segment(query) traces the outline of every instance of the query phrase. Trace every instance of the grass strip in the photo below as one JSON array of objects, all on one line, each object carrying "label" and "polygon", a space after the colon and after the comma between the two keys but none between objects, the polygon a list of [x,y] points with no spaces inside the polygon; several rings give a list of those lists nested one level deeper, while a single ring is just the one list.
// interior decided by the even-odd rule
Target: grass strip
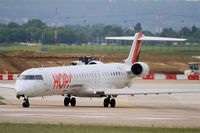
[{"label": "grass strip", "polygon": [[[28,46],[14,45],[10,45],[8,46],[0,47],[0,55],[10,53],[17,51],[32,51],[37,52],[45,50],[45,51],[52,52],[57,52],[76,53],[89,53],[108,54],[128,54],[130,50],[131,46],[132,45],[124,46],[120,45],[116,46],[105,46],[97,45],[99,46],[93,45],[89,45],[84,46],[76,45],[71,46],[69,45],[64,46],[54,45],[34,46]],[[193,45],[189,46],[185,45],[178,45],[174,46],[158,45],[152,46],[144,44],[141,48],[142,50],[142,52],[149,53],[153,53],[172,54],[191,55],[198,55],[200,51],[200,46],[198,45]]]},{"label": "grass strip", "polygon": [[1,123],[0,126],[0,132],[3,133],[12,133],[12,132],[16,133],[20,133],[24,132],[29,133],[198,133],[200,132],[200,128],[167,128],[147,127],[138,127],[118,126],[103,126],[83,125],[67,125],[59,124],[61,125],[51,124],[15,124]]},{"label": "grass strip", "polygon": [[1,96],[0,96],[0,100],[6,100]]},{"label": "grass strip", "polygon": [[1,96],[0,97],[0,105],[5,105],[4,101],[3,103],[2,100],[6,100]]}]

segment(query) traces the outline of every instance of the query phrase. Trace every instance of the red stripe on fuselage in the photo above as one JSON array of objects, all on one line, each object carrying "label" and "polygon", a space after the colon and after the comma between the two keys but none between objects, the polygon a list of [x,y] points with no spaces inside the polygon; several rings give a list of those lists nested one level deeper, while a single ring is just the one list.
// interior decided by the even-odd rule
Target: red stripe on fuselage
[{"label": "red stripe on fuselage", "polygon": [[[141,40],[137,40],[133,54],[132,60],[132,64],[134,64],[136,62],[138,54],[142,41]],[[141,38],[143,35],[144,34],[140,33],[139,32],[138,37],[137,39]]]}]

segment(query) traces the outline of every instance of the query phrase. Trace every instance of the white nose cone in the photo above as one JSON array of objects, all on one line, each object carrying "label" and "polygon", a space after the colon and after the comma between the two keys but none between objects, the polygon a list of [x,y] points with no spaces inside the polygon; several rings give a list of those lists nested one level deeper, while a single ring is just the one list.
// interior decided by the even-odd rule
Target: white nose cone
[{"label": "white nose cone", "polygon": [[17,95],[23,95],[24,94],[23,85],[21,82],[23,81],[17,80],[15,84],[15,88]]}]

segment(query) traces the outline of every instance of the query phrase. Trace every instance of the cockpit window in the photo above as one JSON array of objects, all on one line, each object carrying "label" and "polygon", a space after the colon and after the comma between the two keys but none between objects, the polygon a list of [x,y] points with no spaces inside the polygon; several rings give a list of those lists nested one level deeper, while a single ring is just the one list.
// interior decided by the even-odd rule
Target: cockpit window
[{"label": "cockpit window", "polygon": [[42,75],[20,75],[19,79],[22,80],[43,80],[43,79]]},{"label": "cockpit window", "polygon": [[25,80],[35,80],[35,76],[33,75],[26,75],[25,78]]},{"label": "cockpit window", "polygon": [[36,75],[36,80],[43,80],[43,79],[42,75]]}]

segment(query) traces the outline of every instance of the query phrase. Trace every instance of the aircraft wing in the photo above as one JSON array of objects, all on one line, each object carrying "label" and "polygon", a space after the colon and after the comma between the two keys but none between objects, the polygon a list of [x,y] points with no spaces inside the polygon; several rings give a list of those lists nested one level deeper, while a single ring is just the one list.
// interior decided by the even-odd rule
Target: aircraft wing
[{"label": "aircraft wing", "polygon": [[5,84],[7,83],[3,84],[1,82],[0,87],[0,88],[4,88],[13,89],[15,88],[14,82],[13,84]]},{"label": "aircraft wing", "polygon": [[107,89],[104,91],[105,95],[140,95],[155,94],[166,94],[181,93],[200,93],[200,88],[184,89],[165,89],[167,88],[161,89],[154,88],[156,89],[154,89],[150,88],[152,89],[144,88],[126,88],[122,89]]}]

